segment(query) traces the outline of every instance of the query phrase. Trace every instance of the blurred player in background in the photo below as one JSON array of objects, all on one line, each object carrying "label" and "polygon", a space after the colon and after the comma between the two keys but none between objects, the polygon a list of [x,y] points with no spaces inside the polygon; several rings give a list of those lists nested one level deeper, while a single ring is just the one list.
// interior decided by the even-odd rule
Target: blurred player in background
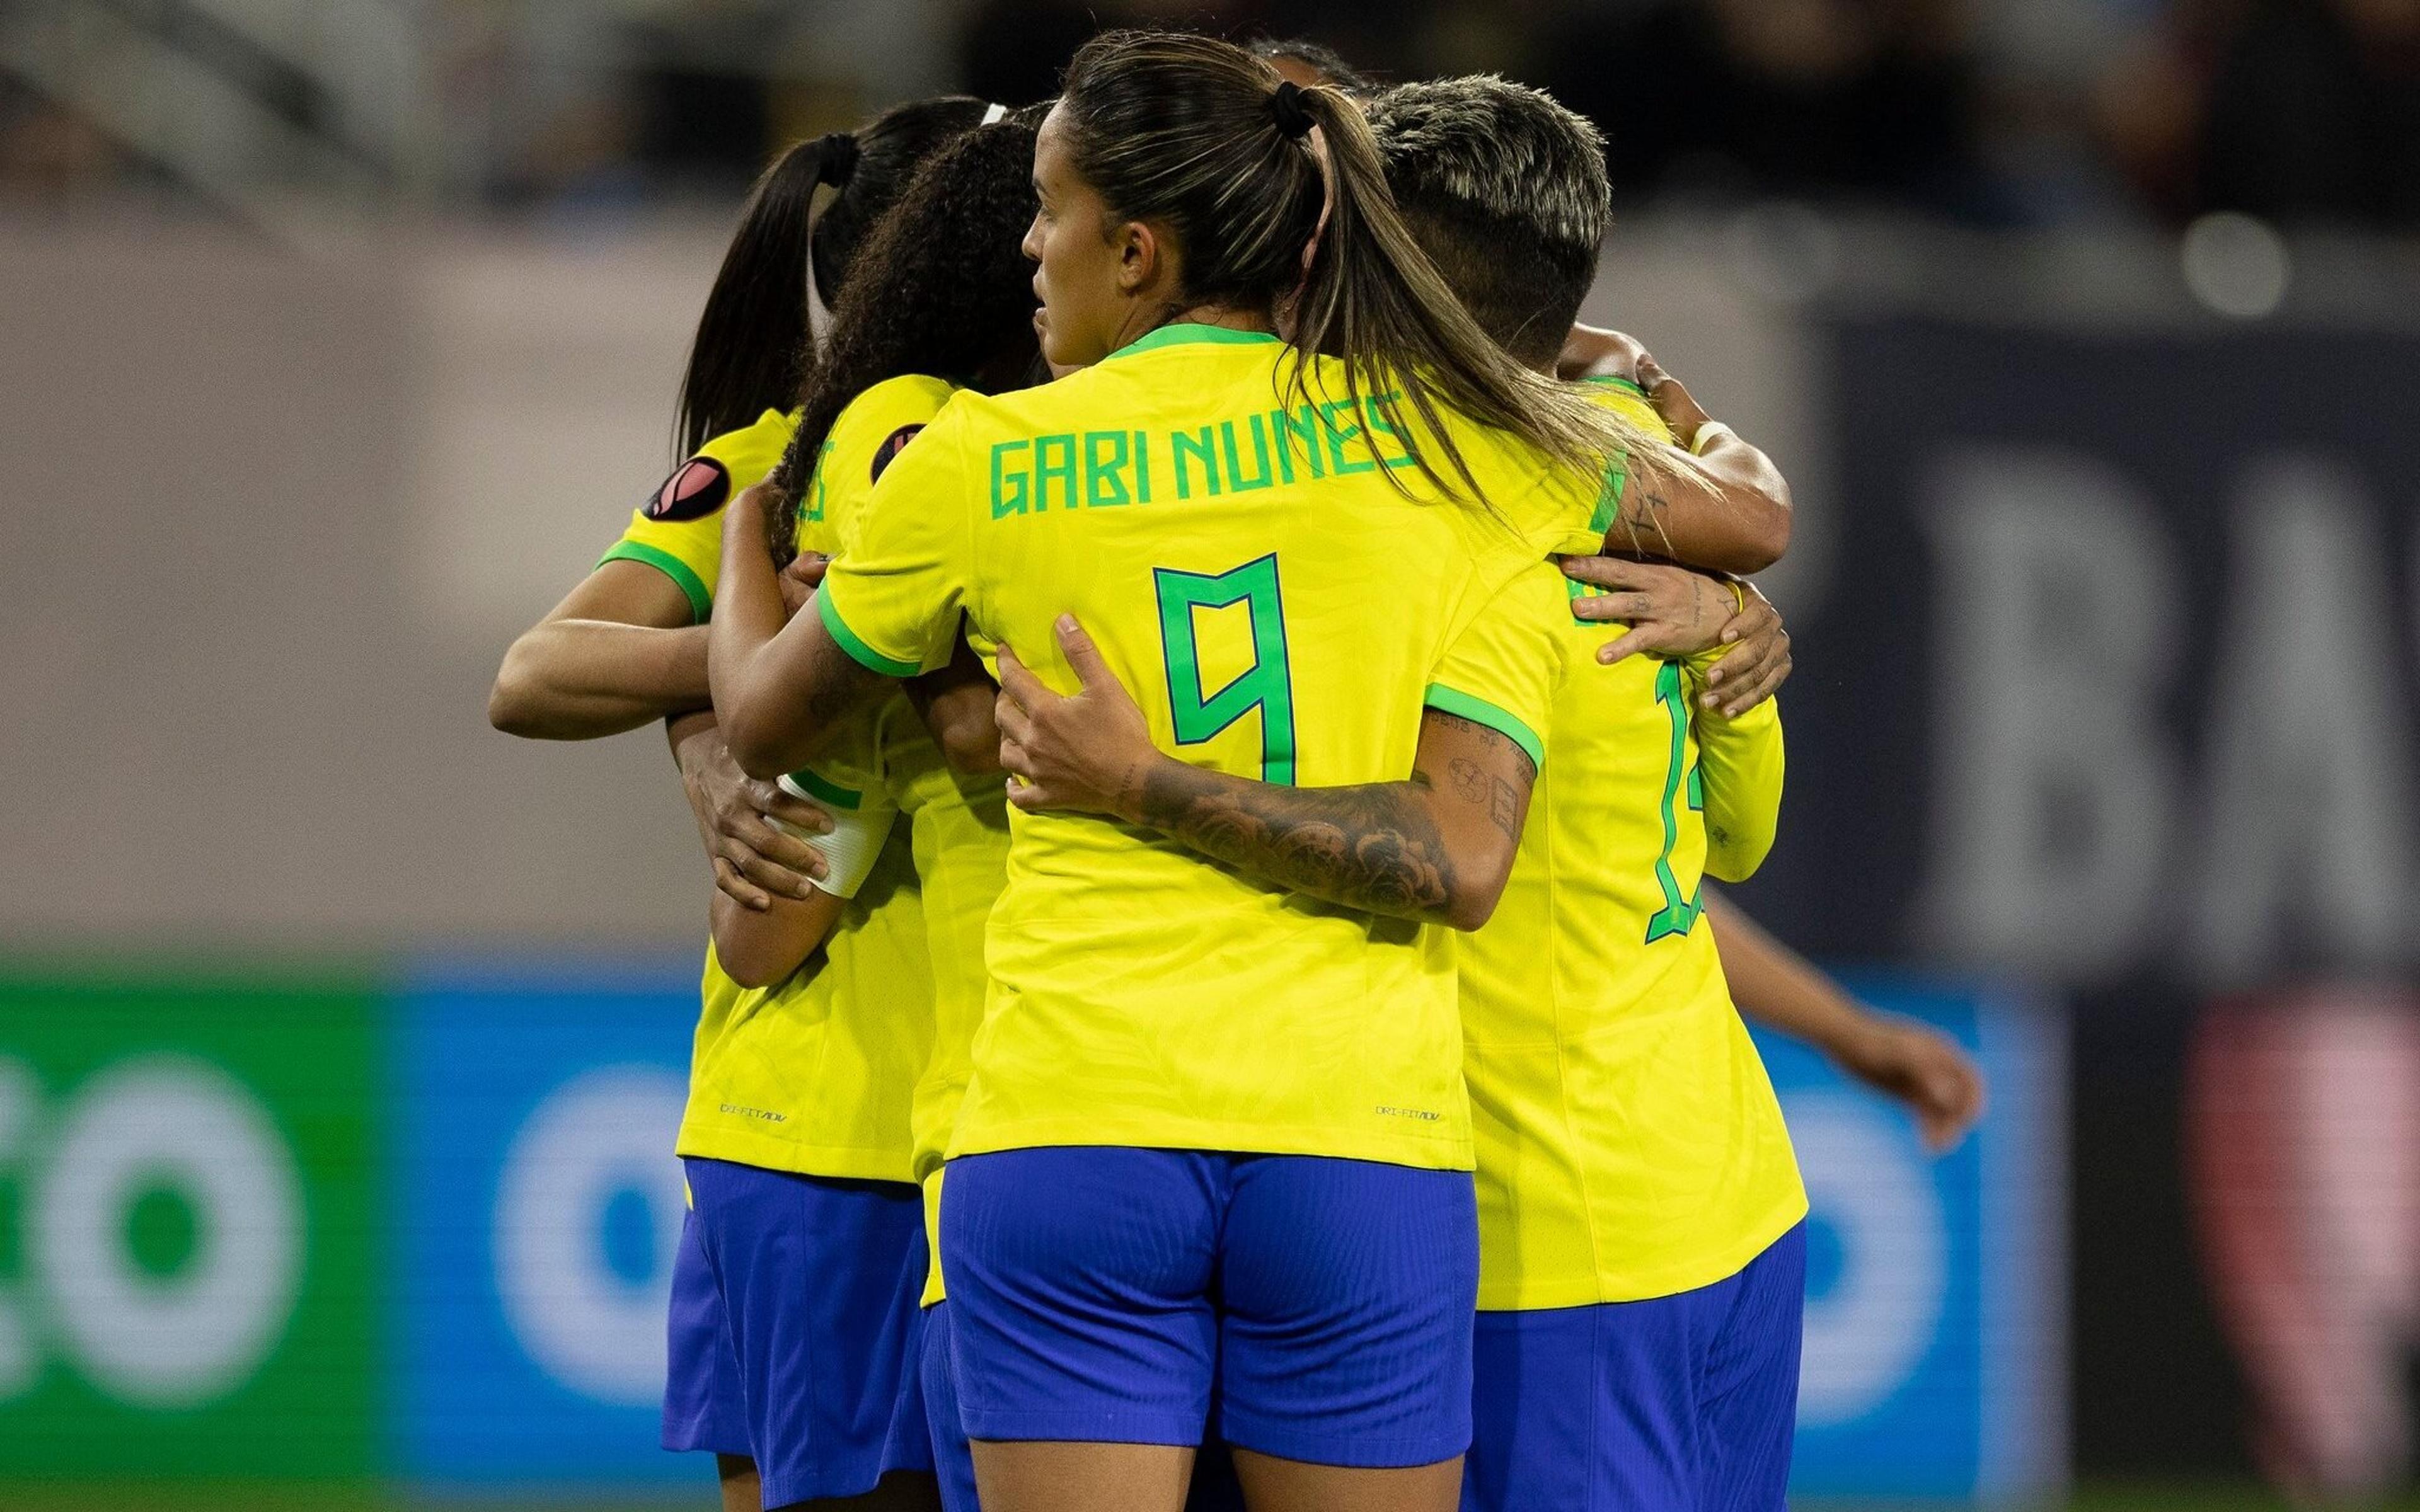
[{"label": "blurred player in background", "polygon": [[[704,705],[704,625],[718,583],[724,501],[771,470],[791,441],[800,376],[821,371],[808,334],[809,285],[843,291],[861,245],[921,162],[997,110],[954,98],[897,107],[862,133],[823,138],[792,150],[759,184],[709,298],[683,382],[680,436],[697,453],[666,481],[589,579],[508,654],[490,712],[513,733],[570,738],[610,733],[667,715],[720,883],[680,1152],[687,1159],[691,1200],[675,1265],[664,1424],[665,1447],[714,1451],[729,1509],[842,1501],[871,1508],[932,1506],[931,1453],[912,1368],[925,1249],[910,1150],[909,1092],[930,1058],[934,992],[909,838],[891,835],[883,758],[931,741],[905,698],[866,712],[842,748],[786,779],[791,791],[748,784],[730,765]],[[826,439],[834,470],[864,478],[905,440],[897,427]],[[777,896],[749,887],[721,846],[727,827],[744,858],[772,851],[796,879]],[[818,509],[798,522],[805,545],[830,550]],[[821,184],[838,191],[822,217],[810,212]]]}]

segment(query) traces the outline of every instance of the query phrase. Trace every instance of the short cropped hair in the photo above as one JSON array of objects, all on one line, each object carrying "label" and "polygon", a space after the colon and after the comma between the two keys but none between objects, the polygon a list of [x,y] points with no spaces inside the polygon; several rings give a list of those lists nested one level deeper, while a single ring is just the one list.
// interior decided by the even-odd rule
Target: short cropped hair
[{"label": "short cropped hair", "polygon": [[1541,91],[1488,74],[1401,85],[1380,94],[1367,107],[1388,184],[1409,226],[1470,313],[1497,342],[1523,363],[1540,366],[1558,352],[1594,278],[1600,246],[1610,218],[1610,189],[1603,136],[1592,124]]}]

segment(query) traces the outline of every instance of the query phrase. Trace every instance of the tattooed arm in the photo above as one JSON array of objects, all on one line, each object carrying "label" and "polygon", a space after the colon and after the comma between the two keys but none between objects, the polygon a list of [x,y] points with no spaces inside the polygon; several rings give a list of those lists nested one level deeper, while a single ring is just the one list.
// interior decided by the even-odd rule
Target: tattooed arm
[{"label": "tattooed arm", "polygon": [[765,543],[766,485],[744,491],[727,509],[721,579],[708,640],[708,679],[721,731],[734,759],[751,776],[767,779],[806,765],[844,717],[891,680],[861,665],[835,642],[818,613],[790,616]]},{"label": "tattooed arm", "polygon": [[1573,379],[1618,378],[1637,384],[1682,447],[1697,451],[1695,472],[1684,473],[1679,461],[1637,460],[1631,468],[1605,540],[1608,552],[1667,559],[1685,565],[1748,575],[1768,568],[1785,553],[1791,537],[1792,498],[1788,484],[1766,455],[1724,426],[1697,445],[1710,418],[1683,384],[1664,372],[1643,347],[1624,333],[1575,326],[1557,368],[1560,376]]},{"label": "tattooed arm", "polygon": [[1274,785],[1189,766],[1155,748],[1140,712],[1082,628],[1063,615],[1058,639],[1081,687],[1072,698],[1049,690],[1004,647],[1000,656],[1001,761],[1014,778],[1008,798],[1021,809],[1094,812],[1152,829],[1275,886],[1370,913],[1475,930],[1490,917],[1510,872],[1535,772],[1528,753],[1507,737],[1483,725],[1433,709],[1426,714],[1413,776],[1404,781],[1306,789]]}]

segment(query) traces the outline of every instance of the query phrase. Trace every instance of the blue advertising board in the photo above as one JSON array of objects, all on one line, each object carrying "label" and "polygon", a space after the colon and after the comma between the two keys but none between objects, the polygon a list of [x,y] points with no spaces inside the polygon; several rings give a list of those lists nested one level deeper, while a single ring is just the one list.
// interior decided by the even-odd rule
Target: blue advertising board
[{"label": "blue advertising board", "polygon": [[697,1458],[659,1448],[667,1296],[685,1201],[679,1165],[673,1155],[698,1002],[698,965],[672,961],[432,964],[411,975],[395,1006],[393,1176],[396,1220],[393,1465],[423,1484],[692,1482],[711,1474]]},{"label": "blue advertising board", "polygon": [[[412,973],[396,1001],[392,1033],[395,1327],[390,1463],[422,1486],[690,1483],[711,1472],[657,1446],[667,1293],[685,1198],[673,1149],[697,1001],[694,962],[435,964]],[[1990,1084],[1989,1116],[1957,1150],[1937,1159],[1925,1152],[1908,1118],[1794,1042],[1759,1032],[1810,1192],[1808,1302],[1793,1494],[2021,1503],[2065,1481],[2064,1038],[2055,1019],[2008,994],[1877,974],[1849,983],[1869,1003],[1938,1026],[1978,1057]]]},{"label": "blue advertising board", "polygon": [[2006,995],[1879,975],[1850,979],[1850,989],[1879,1009],[1923,1021],[1949,1034],[1978,1059],[1989,1085],[1990,1109],[1978,1128],[1947,1156],[1928,1155],[1905,1113],[1845,1079],[1817,1053],[1761,1030],[1756,1039],[1783,1105],[1809,1193],[1808,1297],[1792,1493],[2024,1503],[2066,1479],[2064,1039],[2054,1019]]}]

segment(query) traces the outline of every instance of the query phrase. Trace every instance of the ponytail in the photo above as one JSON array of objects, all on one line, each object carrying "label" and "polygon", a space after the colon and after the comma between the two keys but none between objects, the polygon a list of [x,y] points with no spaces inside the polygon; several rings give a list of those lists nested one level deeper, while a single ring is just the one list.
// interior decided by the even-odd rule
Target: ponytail
[{"label": "ponytail", "polygon": [[1035,128],[1011,118],[965,133],[932,156],[866,238],[861,270],[845,286],[800,397],[799,428],[773,476],[778,504],[768,512],[768,545],[776,562],[787,563],[795,548],[799,509],[827,439],[843,409],[862,392],[889,378],[919,374],[978,391],[1025,380],[1039,355],[1032,322],[1032,265],[1020,246],[1037,208],[1032,180]]},{"label": "ponytail", "polygon": [[[898,104],[858,131],[832,133],[793,146],[768,168],[752,191],[702,313],[681,382],[675,418],[677,455],[690,455],[709,438],[752,424],[764,410],[793,409],[815,360],[809,284],[828,306],[836,301],[867,232],[905,190],[917,166],[942,146],[981,123],[994,107],[970,96],[942,96]],[[834,190],[820,216],[812,209],[819,187]]]},{"label": "ponytail", "polygon": [[813,356],[808,284],[814,228],[812,204],[819,186],[846,187],[861,155],[855,136],[842,131],[798,144],[768,167],[752,191],[702,313],[682,380],[676,410],[675,440],[679,455],[691,455],[712,437],[750,424],[767,409],[787,409],[799,384],[801,364]]},{"label": "ponytail", "polygon": [[[1283,80],[1269,63],[1230,44],[1188,34],[1119,31],[1094,38],[1070,62],[1063,100],[1075,166],[1119,219],[1162,221],[1182,251],[1186,301],[1266,310],[1274,324],[1290,315],[1295,347],[1339,361],[1350,401],[1369,397],[1404,438],[1419,471],[1446,497],[1488,501],[1443,418],[1448,409],[1528,442],[1554,461],[1596,476],[1618,451],[1648,462],[1653,444],[1612,412],[1520,365],[1476,325],[1396,211],[1374,141],[1357,105],[1333,87],[1301,88]],[[1295,367],[1297,393],[1309,384],[1308,363]]]}]

